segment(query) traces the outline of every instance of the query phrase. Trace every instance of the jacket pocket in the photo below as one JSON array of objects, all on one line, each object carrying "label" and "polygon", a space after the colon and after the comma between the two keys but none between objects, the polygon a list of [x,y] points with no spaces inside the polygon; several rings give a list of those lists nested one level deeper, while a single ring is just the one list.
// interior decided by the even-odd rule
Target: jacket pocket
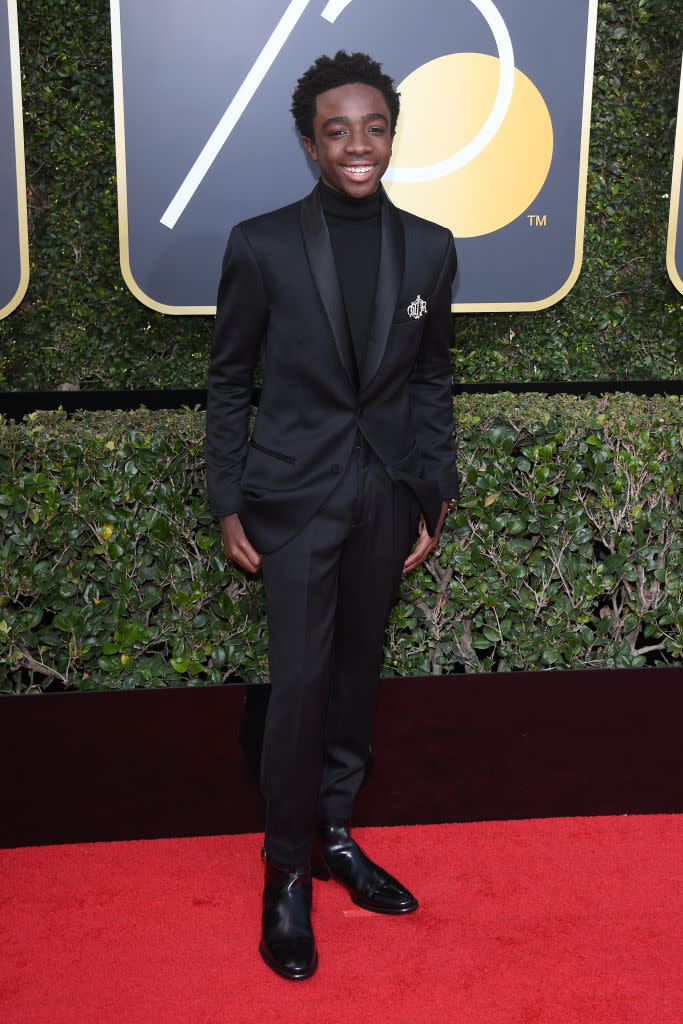
[{"label": "jacket pocket", "polygon": [[270,456],[284,462],[292,465],[296,464],[296,458],[271,449],[261,445],[252,439],[251,439],[249,443],[251,447],[262,453]]},{"label": "jacket pocket", "polygon": [[406,310],[400,310],[395,316],[392,322],[392,327],[395,327],[407,325],[415,327],[419,327],[423,326],[426,317],[424,315],[418,318],[410,317]]},{"label": "jacket pocket", "polygon": [[419,450],[417,441],[414,441],[404,456],[395,463],[396,467],[403,469],[407,467],[411,467],[419,464]]}]

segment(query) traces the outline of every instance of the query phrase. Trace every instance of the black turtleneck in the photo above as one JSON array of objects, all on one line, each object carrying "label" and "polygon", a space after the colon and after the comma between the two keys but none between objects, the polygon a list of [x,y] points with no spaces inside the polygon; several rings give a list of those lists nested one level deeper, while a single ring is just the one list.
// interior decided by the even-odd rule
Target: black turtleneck
[{"label": "black turtleneck", "polygon": [[370,336],[374,313],[381,247],[381,215],[382,189],[364,198],[356,198],[334,191],[321,180],[319,184],[323,212],[328,229],[358,367],[362,365]]}]

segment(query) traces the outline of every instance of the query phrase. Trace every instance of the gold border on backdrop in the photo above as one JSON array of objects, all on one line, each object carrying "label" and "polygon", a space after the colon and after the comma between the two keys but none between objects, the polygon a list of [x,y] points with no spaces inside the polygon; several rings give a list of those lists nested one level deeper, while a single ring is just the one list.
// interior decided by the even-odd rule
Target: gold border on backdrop
[{"label": "gold border on backdrop", "polygon": [[27,289],[30,271],[28,237],[23,122],[19,42],[16,0],[7,0],[13,112],[16,168],[18,226],[20,261],[20,278],[18,288],[10,302],[0,309],[0,320],[11,313],[20,303]]},{"label": "gold border on backdrop", "polygon": [[670,211],[667,248],[667,269],[672,282],[679,291],[683,294],[683,280],[676,265],[676,252],[681,196],[683,185],[683,62],[682,60],[681,76],[674,157],[672,181],[670,195]]},{"label": "gold border on backdrop", "polygon": [[110,0],[110,18],[111,22],[114,99],[115,133],[119,243],[119,258],[122,275],[127,286],[133,295],[144,304],[161,314],[184,315],[214,314],[217,306],[174,306],[161,303],[147,295],[139,286],[133,276],[130,265],[129,250],[125,134],[122,55],[120,5],[118,0]]},{"label": "gold border on backdrop", "polygon": [[[589,0],[579,170],[578,181],[575,247],[573,267],[564,285],[553,294],[543,299],[529,302],[485,303],[452,303],[453,312],[504,312],[541,310],[555,304],[567,295],[578,279],[582,267],[584,238],[592,96],[598,8],[598,0]],[[152,309],[165,314],[182,315],[214,314],[217,306],[173,306],[160,303],[146,294],[135,281],[130,266],[128,224],[124,109],[120,1],[110,0],[115,126],[120,265],[125,283],[135,297]]]},{"label": "gold border on backdrop", "polygon": [[557,303],[569,293],[578,279],[582,267],[584,240],[591,116],[595,53],[597,29],[598,0],[589,0],[582,120],[581,141],[578,184],[576,234],[574,263],[569,276],[561,288],[546,298],[532,302],[486,303],[452,303],[453,312],[499,312],[532,311],[544,309]]}]

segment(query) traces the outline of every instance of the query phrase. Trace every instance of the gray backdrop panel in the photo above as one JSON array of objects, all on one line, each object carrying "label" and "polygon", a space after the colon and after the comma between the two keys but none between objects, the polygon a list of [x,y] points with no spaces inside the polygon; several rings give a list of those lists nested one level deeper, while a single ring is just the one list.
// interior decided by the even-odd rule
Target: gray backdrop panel
[{"label": "gray backdrop panel", "polygon": [[[320,17],[326,0],[311,1],[173,230],[160,223],[161,217],[285,10],[285,0],[201,0],[188,6],[183,0],[120,0],[127,187],[128,259],[136,287],[153,302],[179,307],[214,305],[220,263],[228,231],[234,222],[300,198],[314,185],[314,173],[297,138],[288,108],[297,77],[322,53],[332,54],[339,48],[369,51],[399,83],[413,70],[444,54],[460,52],[498,53],[492,31],[473,0],[427,0],[419,4],[398,6],[390,0],[352,0],[332,24]],[[547,215],[547,227],[531,231],[526,215],[485,236],[456,240],[461,261],[453,298],[457,304],[528,303],[545,300],[565,284],[574,265],[582,135],[582,111],[590,0],[496,0],[511,36],[516,66],[536,84],[550,112],[554,130],[553,162],[545,184],[529,210]],[[447,117],[455,98],[441,97]]]},{"label": "gray backdrop panel", "polygon": [[21,249],[18,202],[16,151],[10,49],[9,5],[3,2],[0,17],[0,138],[3,142],[0,146],[0,310],[11,304],[16,297],[21,277]]}]

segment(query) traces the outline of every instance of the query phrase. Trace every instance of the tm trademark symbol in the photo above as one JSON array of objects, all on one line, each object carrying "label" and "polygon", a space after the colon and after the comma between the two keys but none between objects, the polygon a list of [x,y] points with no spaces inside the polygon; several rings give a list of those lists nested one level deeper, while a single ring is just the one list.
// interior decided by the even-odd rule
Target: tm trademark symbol
[{"label": "tm trademark symbol", "polygon": [[547,227],[547,215],[530,214],[532,215],[527,215],[530,227]]}]

